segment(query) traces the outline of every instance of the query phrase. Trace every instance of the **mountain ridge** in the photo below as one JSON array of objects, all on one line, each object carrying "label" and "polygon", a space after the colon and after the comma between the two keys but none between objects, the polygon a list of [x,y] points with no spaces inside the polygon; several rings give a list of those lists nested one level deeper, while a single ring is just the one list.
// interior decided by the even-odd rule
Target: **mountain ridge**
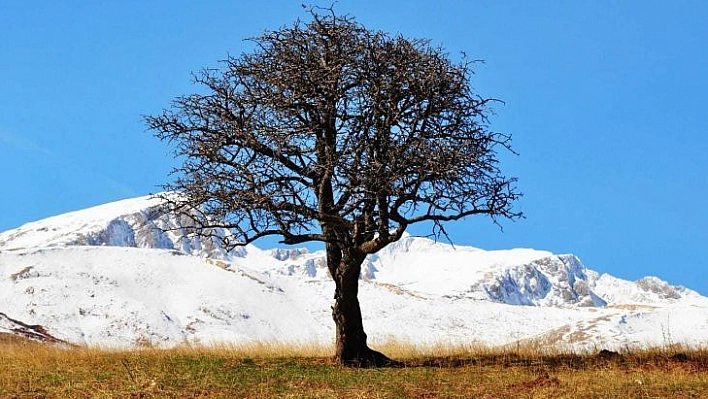
[{"label": "mountain ridge", "polygon": [[[148,196],[120,201],[37,221],[0,234],[0,312],[27,325],[41,325],[53,338],[79,345],[137,346],[143,343],[160,346],[201,343],[258,340],[330,341],[333,331],[329,310],[332,289],[323,252],[292,248],[260,249],[252,245],[226,250],[218,238],[229,234],[227,230],[214,231],[215,239],[187,235],[190,220],[163,212],[160,199]],[[479,342],[495,345],[547,336],[581,349],[602,342],[604,346],[660,344],[668,326],[650,328],[654,335],[627,327],[674,314],[685,328],[682,315],[708,314],[708,299],[689,289],[671,285],[654,276],[631,282],[587,269],[576,256],[529,249],[486,251],[475,247],[453,246],[418,237],[406,236],[366,259],[361,276],[361,298],[365,321],[377,337],[402,337],[418,344],[438,340],[449,342]],[[682,343],[705,345],[708,327],[696,319],[681,339]],[[161,300],[153,302],[142,291],[151,291]],[[503,329],[505,337],[501,339],[493,328]],[[0,322],[0,332],[12,330]],[[588,337],[577,343],[581,331]],[[391,325],[413,327],[395,329]]]}]

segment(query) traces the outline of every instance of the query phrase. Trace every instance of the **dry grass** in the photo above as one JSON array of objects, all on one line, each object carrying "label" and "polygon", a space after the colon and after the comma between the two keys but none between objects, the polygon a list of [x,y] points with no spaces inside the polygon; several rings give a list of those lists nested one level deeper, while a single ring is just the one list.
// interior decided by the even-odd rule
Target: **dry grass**
[{"label": "dry grass", "polygon": [[117,351],[81,348],[62,348],[0,337],[0,398],[84,398],[243,397],[380,398],[561,397],[708,397],[708,350],[688,350],[676,347],[623,353],[585,354],[560,353],[529,346],[492,349],[476,345],[454,348],[438,345],[422,348],[392,341],[378,349],[405,363],[405,367],[361,370],[343,368],[332,363],[329,357],[332,348],[306,344],[290,345],[259,344],[202,348],[185,347],[167,350],[149,349],[134,351]]}]

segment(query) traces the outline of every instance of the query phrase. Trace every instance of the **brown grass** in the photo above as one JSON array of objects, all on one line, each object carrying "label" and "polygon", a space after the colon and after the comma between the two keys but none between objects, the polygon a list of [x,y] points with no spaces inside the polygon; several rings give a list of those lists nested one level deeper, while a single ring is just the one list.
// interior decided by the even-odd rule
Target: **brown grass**
[{"label": "brown grass", "polygon": [[375,398],[560,397],[708,397],[708,351],[676,347],[621,353],[584,354],[562,353],[531,346],[495,349],[475,345],[455,348],[438,345],[420,348],[397,341],[377,348],[404,362],[405,367],[361,370],[344,368],[334,364],[330,358],[331,348],[309,344],[279,345],[256,343],[252,345],[122,351],[81,348],[65,348],[0,337],[0,398],[124,398],[245,397]]}]

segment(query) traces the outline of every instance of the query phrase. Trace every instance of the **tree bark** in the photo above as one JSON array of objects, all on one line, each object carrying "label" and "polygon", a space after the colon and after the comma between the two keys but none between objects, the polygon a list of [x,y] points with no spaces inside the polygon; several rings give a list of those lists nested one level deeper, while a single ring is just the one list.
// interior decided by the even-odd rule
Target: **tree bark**
[{"label": "tree bark", "polygon": [[360,306],[358,299],[358,284],[361,267],[365,256],[361,255],[353,257],[334,254],[330,255],[328,249],[328,261],[338,262],[330,265],[330,271],[335,282],[335,300],[332,314],[336,327],[336,361],[345,366],[354,367],[372,367],[391,366],[396,363],[381,353],[371,349],[367,344],[367,336],[364,331]]}]

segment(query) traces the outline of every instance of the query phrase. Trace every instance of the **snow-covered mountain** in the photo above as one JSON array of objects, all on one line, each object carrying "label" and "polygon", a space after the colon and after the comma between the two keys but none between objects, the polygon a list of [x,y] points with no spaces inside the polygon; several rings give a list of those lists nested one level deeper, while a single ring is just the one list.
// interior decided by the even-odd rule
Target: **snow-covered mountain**
[{"label": "snow-covered mountain", "polygon": [[[49,218],[0,233],[0,332],[83,345],[120,347],[227,342],[269,341],[329,343],[334,335],[330,312],[333,285],[328,275],[323,253],[291,248],[263,250],[251,245],[227,251],[220,242],[228,231],[213,231],[213,239],[187,236],[188,219],[162,212],[159,199],[143,196]],[[494,251],[436,243],[427,239],[407,236],[367,259],[362,271],[360,294],[365,326],[373,342],[394,338],[420,345],[439,343],[502,345],[526,340],[577,349],[659,346],[678,343],[695,346],[708,345],[708,299],[693,291],[649,276],[633,283],[587,269],[577,257],[529,249]]]}]

